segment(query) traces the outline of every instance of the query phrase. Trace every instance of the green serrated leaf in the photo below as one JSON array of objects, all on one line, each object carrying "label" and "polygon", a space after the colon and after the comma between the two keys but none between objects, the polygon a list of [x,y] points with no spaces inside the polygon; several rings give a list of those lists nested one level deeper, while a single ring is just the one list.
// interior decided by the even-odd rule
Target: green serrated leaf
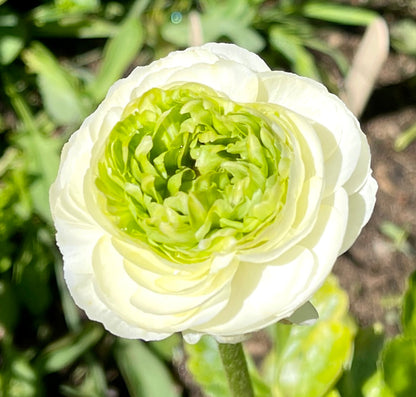
[{"label": "green serrated leaf", "polygon": [[312,326],[287,325],[278,323],[271,328],[275,347],[265,361],[265,373],[272,385],[272,389],[276,396],[295,397],[318,397],[323,396],[331,390],[340,376],[343,370],[350,360],[352,352],[355,326],[348,315],[348,296],[339,286],[335,278],[331,277],[315,295],[312,300],[320,316],[319,320]]},{"label": "green serrated leaf", "polygon": [[170,375],[165,365],[147,348],[145,343],[138,340],[117,339],[114,346],[114,355],[115,359],[129,391],[131,397],[153,397],[157,396],[170,397],[178,397],[178,393],[175,388]]},{"label": "green serrated leaf", "polygon": [[100,326],[94,323],[88,323],[82,331],[77,333],[71,334],[53,343],[45,348],[37,359],[36,364],[40,372],[45,373],[49,373],[58,371],[73,363],[76,360],[83,354],[85,353],[100,340],[104,333],[104,329]]},{"label": "green serrated leaf", "polygon": [[307,17],[340,24],[348,25],[367,26],[377,17],[377,13],[371,10],[363,8],[346,6],[329,2],[306,2],[302,9],[302,14]]},{"label": "green serrated leaf", "polygon": [[416,395],[416,338],[412,338],[404,337],[400,335],[387,343],[382,354],[382,369],[385,382],[396,397],[407,397]]},{"label": "green serrated leaf", "polygon": [[408,286],[404,296],[402,311],[402,319],[401,317],[403,331],[404,335],[416,339],[416,271],[408,278]]}]

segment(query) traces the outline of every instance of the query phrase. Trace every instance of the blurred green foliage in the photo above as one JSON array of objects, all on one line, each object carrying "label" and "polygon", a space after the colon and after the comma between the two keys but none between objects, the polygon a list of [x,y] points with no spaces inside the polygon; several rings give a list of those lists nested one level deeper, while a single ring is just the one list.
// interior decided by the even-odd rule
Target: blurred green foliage
[{"label": "blurred green foliage", "polygon": [[[343,75],[348,71],[348,62],[344,55],[321,39],[322,32],[351,29],[369,24],[377,14],[373,10],[349,6],[340,1],[308,0],[199,0],[150,1],[50,0],[26,2],[0,0],[0,276],[0,396],[104,396],[108,395],[165,396],[189,395],[191,386],[176,370],[185,354],[178,334],[162,342],[145,343],[118,339],[106,333],[100,325],[86,321],[74,304],[63,282],[61,257],[56,247],[48,202],[48,189],[56,175],[61,146],[103,98],[111,85],[131,68],[165,55],[172,50],[205,41],[230,41],[260,53],[272,68],[285,69],[328,82],[328,74],[321,57],[329,58]],[[332,278],[313,299],[323,316],[312,328],[278,324],[267,329],[274,346],[257,366],[250,359],[249,366],[258,396],[416,396],[414,380],[416,349],[415,278],[413,274],[404,300],[402,321],[403,333],[386,343],[382,332],[358,329],[348,314],[348,301],[345,293]],[[224,396],[228,393],[215,343],[209,338],[204,338],[197,345],[187,346],[188,368],[195,382],[209,395]],[[393,46],[398,51],[414,55],[414,21],[399,20],[392,31]],[[408,145],[415,135],[413,126],[400,145]]]}]

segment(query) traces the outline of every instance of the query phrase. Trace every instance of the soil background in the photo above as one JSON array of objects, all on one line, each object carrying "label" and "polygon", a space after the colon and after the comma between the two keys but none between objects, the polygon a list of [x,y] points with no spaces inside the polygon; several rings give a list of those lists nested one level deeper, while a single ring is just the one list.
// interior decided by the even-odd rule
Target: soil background
[{"label": "soil background", "polygon": [[[382,323],[387,334],[392,335],[398,331],[400,298],[406,287],[406,279],[416,268],[415,238],[416,234],[416,139],[404,150],[399,152],[394,149],[395,140],[403,131],[416,123],[416,57],[397,53],[392,50],[379,75],[373,92],[363,114],[360,119],[363,131],[367,136],[372,154],[372,169],[379,186],[374,214],[358,239],[348,252],[339,258],[334,269],[342,287],[349,292],[351,312],[361,326],[368,326],[377,322]],[[339,37],[335,37],[344,53],[353,54],[360,40],[360,35],[344,34]],[[402,229],[408,236],[404,244],[398,245],[382,231],[387,221]],[[382,14],[390,26],[397,16],[391,6],[394,2],[372,1],[383,12],[384,3],[388,3],[390,12]],[[416,7],[407,9],[409,17],[415,18]]]}]

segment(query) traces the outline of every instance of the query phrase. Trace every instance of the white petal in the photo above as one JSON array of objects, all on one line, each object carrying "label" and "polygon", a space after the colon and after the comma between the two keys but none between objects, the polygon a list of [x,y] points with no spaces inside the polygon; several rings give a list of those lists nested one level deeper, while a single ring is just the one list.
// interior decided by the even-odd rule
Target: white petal
[{"label": "white petal", "polygon": [[334,136],[334,141],[341,151],[342,155],[342,165],[339,169],[339,174],[336,186],[341,186],[350,178],[356,167],[361,151],[360,147],[362,133],[357,120],[340,99],[334,95],[329,93],[323,85],[313,80],[289,73],[276,71],[263,73],[259,74],[260,84],[259,101],[272,102],[285,107],[326,127]]},{"label": "white petal", "polygon": [[215,54],[221,59],[230,60],[239,63],[256,72],[263,72],[271,70],[266,64],[260,57],[253,53],[245,49],[233,44],[221,43],[207,43],[202,46],[201,49],[209,51]]},{"label": "white petal", "polygon": [[194,65],[190,68],[182,68],[171,75],[164,84],[168,85],[177,82],[196,82],[211,87],[219,93],[224,94],[232,100],[239,102],[254,102],[258,94],[258,82],[257,75],[244,65],[229,61],[221,60],[213,64],[198,64]]},{"label": "white petal", "polygon": [[377,188],[377,181],[369,175],[363,187],[357,192],[349,196],[349,211],[347,231],[346,235],[345,235],[343,244],[340,250],[340,255],[350,248],[360,233],[363,227],[368,221],[373,211],[375,205]]},{"label": "white petal", "polygon": [[246,333],[257,330],[277,321],[291,316],[295,310],[307,302],[323,283],[333,267],[343,240],[346,226],[346,219],[345,214],[348,209],[348,202],[345,190],[339,189],[332,197],[328,197],[323,204],[316,225],[307,238],[270,263],[254,263],[242,262],[233,280],[231,287],[231,295],[229,303],[212,321],[193,330],[225,336]]}]

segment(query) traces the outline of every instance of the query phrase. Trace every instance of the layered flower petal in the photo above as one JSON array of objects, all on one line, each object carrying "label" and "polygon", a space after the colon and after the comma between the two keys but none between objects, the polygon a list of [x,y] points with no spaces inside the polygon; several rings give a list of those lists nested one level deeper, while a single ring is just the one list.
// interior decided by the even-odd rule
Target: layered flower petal
[{"label": "layered flower petal", "polygon": [[211,43],[176,52],[147,66],[137,68],[127,77],[115,83],[102,103],[65,145],[57,178],[50,191],[51,208],[57,231],[57,243],[63,255],[65,279],[75,301],[91,319],[102,322],[109,331],[122,337],[158,340],[181,331],[188,342],[196,342],[201,335],[212,334],[220,341],[237,342],[244,335],[283,319],[296,322],[307,322],[317,316],[308,300],[325,280],[339,255],[351,246],[372,213],[377,185],[371,176],[369,147],[357,121],[341,101],[317,82],[288,73],[271,71],[258,56],[234,45]]}]

